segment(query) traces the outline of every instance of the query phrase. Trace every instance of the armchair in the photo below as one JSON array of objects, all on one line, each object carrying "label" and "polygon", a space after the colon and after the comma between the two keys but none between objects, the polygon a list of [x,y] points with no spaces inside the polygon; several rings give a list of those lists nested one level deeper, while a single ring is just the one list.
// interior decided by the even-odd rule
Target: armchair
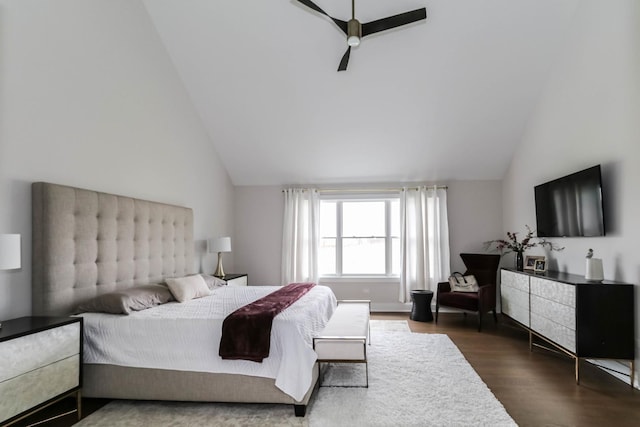
[{"label": "armchair", "polygon": [[500,260],[500,255],[494,254],[468,254],[464,253],[460,255],[467,269],[464,275],[474,274],[479,286],[479,291],[470,293],[466,292],[452,292],[448,282],[444,282],[438,283],[436,296],[435,319],[436,325],[438,321],[438,315],[440,306],[450,307],[463,310],[464,316],[469,311],[478,313],[478,331],[481,332],[482,324],[482,315],[492,310],[495,322],[497,323],[496,304],[496,286],[497,272]]}]

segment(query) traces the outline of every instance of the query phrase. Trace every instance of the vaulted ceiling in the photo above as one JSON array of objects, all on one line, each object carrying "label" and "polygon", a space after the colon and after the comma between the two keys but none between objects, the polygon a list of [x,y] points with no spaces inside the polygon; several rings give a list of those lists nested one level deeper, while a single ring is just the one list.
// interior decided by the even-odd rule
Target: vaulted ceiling
[{"label": "vaulted ceiling", "polygon": [[[367,37],[352,52],[347,72],[335,71],[346,48],[346,37],[332,21],[293,0],[142,0],[235,185],[259,185],[388,182],[502,179],[557,58],[562,55],[564,43],[578,0],[356,0],[356,16],[362,23],[423,7],[427,9],[427,20]],[[313,0],[330,15],[347,21],[351,16],[350,0]]]}]

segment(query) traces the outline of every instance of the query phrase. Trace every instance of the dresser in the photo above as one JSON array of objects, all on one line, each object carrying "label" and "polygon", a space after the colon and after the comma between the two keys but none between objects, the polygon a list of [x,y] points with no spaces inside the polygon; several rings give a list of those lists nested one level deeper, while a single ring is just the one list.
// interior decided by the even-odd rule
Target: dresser
[{"label": "dresser", "polygon": [[11,424],[56,401],[75,394],[77,401],[78,420],[81,416],[81,402],[80,398],[82,350],[82,318],[56,317],[23,317],[2,322],[0,333],[0,390],[0,425]]},{"label": "dresser", "polygon": [[248,275],[246,274],[226,274],[223,279],[226,281],[228,286],[248,286]]},{"label": "dresser", "polygon": [[634,285],[612,281],[590,282],[581,276],[557,272],[535,273],[501,269],[501,291],[502,313],[514,320],[528,331],[530,349],[534,344],[534,336],[575,359],[575,380],[579,384],[579,359],[611,359],[627,361],[631,364],[631,383],[633,387],[634,373],[635,346]]}]

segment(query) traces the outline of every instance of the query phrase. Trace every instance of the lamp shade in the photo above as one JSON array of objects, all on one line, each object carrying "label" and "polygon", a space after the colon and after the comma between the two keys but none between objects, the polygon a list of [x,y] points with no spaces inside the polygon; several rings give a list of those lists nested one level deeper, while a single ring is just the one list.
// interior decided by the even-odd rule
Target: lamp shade
[{"label": "lamp shade", "polygon": [[223,252],[231,252],[231,242],[230,237],[220,237],[218,238],[213,238],[208,240],[208,250],[210,253]]},{"label": "lamp shade", "polygon": [[6,270],[17,269],[21,267],[21,243],[20,234],[0,234],[0,270]]}]

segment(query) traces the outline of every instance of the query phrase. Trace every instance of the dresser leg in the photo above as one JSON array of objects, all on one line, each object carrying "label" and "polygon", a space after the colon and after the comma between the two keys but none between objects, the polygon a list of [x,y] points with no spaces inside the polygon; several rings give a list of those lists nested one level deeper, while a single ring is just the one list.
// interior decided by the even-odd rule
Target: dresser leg
[{"label": "dresser leg", "polygon": [[630,384],[631,388],[634,388],[635,372],[635,360],[631,360],[630,363],[630,370],[631,368],[630,377]]},{"label": "dresser leg", "polygon": [[579,357],[575,357],[575,374],[576,384],[579,385],[579,363],[580,359]]},{"label": "dresser leg", "polygon": [[82,416],[82,408],[81,391],[78,391],[76,395],[77,403],[77,416],[78,420],[81,420]]}]

